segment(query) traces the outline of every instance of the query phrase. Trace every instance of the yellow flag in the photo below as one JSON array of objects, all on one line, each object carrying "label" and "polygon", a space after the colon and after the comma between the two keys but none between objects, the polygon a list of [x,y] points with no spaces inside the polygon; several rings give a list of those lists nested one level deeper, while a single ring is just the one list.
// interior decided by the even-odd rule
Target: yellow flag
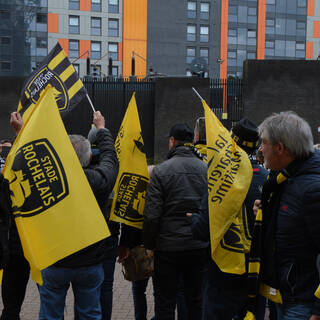
[{"label": "yellow flag", "polygon": [[[41,270],[53,264],[63,258],[105,238],[110,235],[107,225],[64,127],[56,104],[52,87],[48,86],[44,91],[28,119],[19,134],[8,156],[3,174],[10,184],[12,208],[23,249],[25,257],[29,262],[33,272]],[[34,280],[39,281],[38,274],[33,273]]]},{"label": "yellow flag", "polygon": [[208,197],[210,230],[212,257],[215,262],[223,272],[238,274],[243,274],[245,271],[245,258],[244,253],[247,246],[247,241],[243,226],[242,207],[250,185],[252,177],[252,167],[249,159],[247,155],[233,140],[227,129],[223,126],[204,100],[202,100],[205,113],[208,165]]},{"label": "yellow flag", "polygon": [[110,218],[111,220],[123,223],[141,229],[143,224],[143,213],[145,202],[146,190],[149,179],[146,156],[144,149],[144,143],[141,134],[141,129],[135,96],[134,92],[124,117],[115,142],[115,146],[119,162],[119,171],[114,190],[115,195],[113,201]]}]

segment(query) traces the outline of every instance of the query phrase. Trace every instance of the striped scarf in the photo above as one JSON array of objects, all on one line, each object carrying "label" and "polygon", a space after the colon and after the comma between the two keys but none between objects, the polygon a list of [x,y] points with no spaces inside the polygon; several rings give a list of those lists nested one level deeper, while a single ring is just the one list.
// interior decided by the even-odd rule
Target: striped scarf
[{"label": "striped scarf", "polygon": [[[256,217],[253,232],[253,237],[249,257],[248,280],[248,292],[249,296],[248,311],[255,315],[256,305],[256,298],[259,293],[271,300],[278,303],[282,303],[280,292],[274,288],[277,287],[275,267],[275,232],[277,215],[280,202],[281,191],[283,184],[287,179],[288,175],[282,172],[270,172],[267,182],[263,185],[261,200],[261,205]],[[254,317],[248,317],[245,319],[254,319]],[[261,283],[263,282],[267,283],[268,285]]]}]

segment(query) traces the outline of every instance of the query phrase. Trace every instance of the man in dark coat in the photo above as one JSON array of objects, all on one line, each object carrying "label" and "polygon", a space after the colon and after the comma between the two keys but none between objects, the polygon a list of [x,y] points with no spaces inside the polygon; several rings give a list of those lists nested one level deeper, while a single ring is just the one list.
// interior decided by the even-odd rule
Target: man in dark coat
[{"label": "man in dark coat", "polygon": [[[79,251],[59,261],[52,266],[42,270],[43,285],[39,287],[41,304],[39,320],[58,320],[63,319],[66,293],[71,282],[75,299],[75,318],[80,320],[101,319],[100,290],[104,277],[102,262],[104,260],[106,247],[104,242],[107,240],[102,240]],[[79,135],[71,135],[70,139],[80,161],[92,190],[103,214],[107,212],[108,199],[109,195],[113,188],[118,172],[118,162],[114,146],[114,142],[108,129],[105,128],[105,122],[104,118],[98,110],[94,115],[93,123],[98,130],[96,136],[95,144],[99,150],[99,162],[93,166],[89,166],[91,155],[90,141]]]},{"label": "man in dark coat", "polygon": [[[284,112],[267,117],[259,127],[262,142],[260,148],[264,156],[266,167],[270,169],[273,173],[263,187],[261,200],[256,201],[254,209],[262,221],[261,236],[261,252],[256,251],[256,256],[261,262],[260,272],[258,282],[262,282],[270,287],[270,294],[276,296],[279,291],[283,302],[280,308],[283,315],[282,319],[289,320],[298,319],[313,320],[320,319],[320,298],[319,275],[316,264],[317,258],[320,252],[320,153],[314,150],[312,133],[309,124],[293,112]],[[254,238],[252,243],[256,244]]]},{"label": "man in dark coat", "polygon": [[203,277],[205,269],[208,243],[193,239],[191,229],[186,218],[186,212],[198,212],[202,195],[206,187],[207,166],[196,154],[192,148],[183,144],[193,142],[193,132],[186,124],[176,124],[170,131],[168,159],[161,164],[155,167],[151,176],[151,181],[148,188],[144,213],[143,238],[145,246],[155,252],[154,269],[155,311],[157,320],[174,320],[175,313],[176,296],[179,276],[182,274],[186,302],[188,306],[189,319],[199,320],[202,316],[202,297]]},{"label": "man in dark coat", "polygon": [[[205,284],[204,301],[204,320],[230,320],[243,310],[246,311],[247,291],[247,275],[238,275],[225,273],[221,271],[211,257],[208,263],[207,280]],[[249,233],[252,234],[253,226],[255,217],[252,209],[255,199],[260,197],[260,189],[266,180],[267,172],[258,162],[255,157],[259,138],[257,126],[245,118],[239,121],[232,129],[231,135],[238,145],[248,154],[253,170],[253,176],[249,190],[244,203],[244,209],[246,210]],[[200,214],[198,215],[192,214],[192,229],[195,238],[205,241],[210,241],[209,219],[208,198],[207,191],[202,200]]]}]

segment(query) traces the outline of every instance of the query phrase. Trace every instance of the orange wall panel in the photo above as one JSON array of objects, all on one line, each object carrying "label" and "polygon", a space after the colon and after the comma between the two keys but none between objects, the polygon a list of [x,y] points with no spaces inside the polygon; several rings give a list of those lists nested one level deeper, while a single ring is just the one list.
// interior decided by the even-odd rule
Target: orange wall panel
[{"label": "orange wall panel", "polygon": [[142,59],[136,56],[135,65],[135,72],[136,76],[141,77],[146,77],[146,68],[147,64],[145,60],[147,59],[147,0],[123,0],[123,33],[122,54],[121,54],[119,45],[119,61],[122,56],[123,66],[123,76],[126,77],[131,75],[131,65],[132,51],[144,58]]},{"label": "orange wall panel", "polygon": [[316,38],[320,38],[320,21],[314,21],[313,24],[313,37]]},{"label": "orange wall panel", "polygon": [[227,58],[228,38],[228,8],[229,2],[230,1],[226,0],[225,1],[221,1],[221,33],[220,38],[221,36],[220,43],[220,59],[224,61],[220,64],[220,78],[223,79],[227,78]]},{"label": "orange wall panel", "polygon": [[59,15],[55,13],[48,13],[48,32],[51,33],[59,33]]},{"label": "orange wall panel", "polygon": [[123,61],[123,44],[124,43],[120,42],[118,44],[118,59],[119,61]]},{"label": "orange wall panel", "polygon": [[80,0],[80,10],[83,11],[91,11],[91,0]]},{"label": "orange wall panel", "polygon": [[69,39],[64,39],[60,38],[59,40],[58,38],[58,41],[61,46],[65,52],[68,57],[69,53]]},{"label": "orange wall panel", "polygon": [[[80,58],[82,59],[86,59],[88,55],[91,56],[91,44],[90,40],[80,40],[79,43],[79,56],[84,55]],[[85,54],[83,54],[87,51],[89,53]]]},{"label": "orange wall panel", "polygon": [[265,34],[266,14],[266,0],[258,0],[258,5],[257,26],[257,51],[256,58],[261,60],[265,58]]},{"label": "orange wall panel", "polygon": [[314,16],[314,10],[315,4],[315,0],[308,0],[307,7],[307,15],[310,16]]},{"label": "orange wall panel", "polygon": [[306,44],[306,59],[313,59],[313,42],[307,41]]}]

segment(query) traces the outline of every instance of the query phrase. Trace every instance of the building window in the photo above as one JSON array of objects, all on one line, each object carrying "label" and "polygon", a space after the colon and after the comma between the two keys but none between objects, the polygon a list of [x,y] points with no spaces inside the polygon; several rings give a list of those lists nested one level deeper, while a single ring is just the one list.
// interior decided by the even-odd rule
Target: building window
[{"label": "building window", "polygon": [[297,25],[296,29],[297,28],[296,32],[297,36],[301,36],[305,37],[306,33],[306,24],[305,22],[301,22],[297,21]]},{"label": "building window", "polygon": [[91,11],[100,12],[101,12],[101,0],[91,0]]},{"label": "building window", "polygon": [[229,22],[237,22],[238,20],[237,14],[238,12],[238,7],[236,6],[231,6],[230,4],[228,14],[228,18]]},{"label": "building window", "polygon": [[3,36],[5,37],[1,37],[1,44],[4,45],[10,45],[11,43],[11,37],[7,37]]},{"label": "building window", "polygon": [[201,2],[200,5],[200,19],[207,20],[209,19],[209,9],[210,7],[208,2]]},{"label": "building window", "polygon": [[110,59],[111,57],[113,61],[117,61],[118,59],[118,43],[109,43],[108,46],[108,53]]},{"label": "building window", "polygon": [[11,15],[10,17],[10,11],[6,10],[0,10],[0,16],[1,20],[6,20],[10,19]]},{"label": "building window", "polygon": [[266,34],[274,34],[275,32],[275,20],[273,19],[266,19]]},{"label": "building window", "polygon": [[107,0],[109,1],[108,4],[108,9],[109,13],[119,13],[119,4],[118,0]]},{"label": "building window", "polygon": [[249,28],[247,35],[248,38],[247,43],[249,45],[256,45],[256,30],[250,30]]},{"label": "building window", "polygon": [[47,14],[45,14],[37,13],[36,18],[36,22],[39,23],[43,24],[47,24]]},{"label": "building window", "polygon": [[95,60],[97,60],[101,58],[101,42],[97,42],[93,41],[91,43],[91,58]]},{"label": "building window", "polygon": [[39,48],[47,48],[47,38],[37,38],[36,41],[36,47]]},{"label": "building window", "polygon": [[228,66],[232,66],[233,67],[237,65],[237,52],[235,51],[228,51],[227,55],[228,59]]},{"label": "building window", "polygon": [[101,18],[93,17],[91,19],[91,35],[95,35],[100,36],[101,34]]},{"label": "building window", "polygon": [[256,59],[256,53],[254,52],[248,52],[247,54],[247,58],[250,59]]},{"label": "building window", "polygon": [[209,26],[200,26],[200,42],[208,42],[209,40]]},{"label": "building window", "polygon": [[190,41],[196,41],[196,25],[188,25],[187,28],[187,40]]},{"label": "building window", "polygon": [[187,47],[187,52],[186,63],[189,64],[191,63],[194,58],[195,60],[196,54],[196,48],[194,47]]},{"label": "building window", "polygon": [[118,66],[112,66],[112,74],[114,77],[118,77]]},{"label": "building window", "polygon": [[186,71],[186,75],[187,77],[191,77],[192,75],[191,71],[187,69]]},{"label": "building window", "polygon": [[6,71],[10,71],[11,69],[11,62],[2,61],[1,64],[1,70]]},{"label": "building window", "polygon": [[187,17],[191,19],[197,18],[196,17],[196,2],[192,1],[188,1],[187,6]]},{"label": "building window", "polygon": [[79,64],[73,64],[73,65],[75,69],[79,76],[80,72],[80,68]]},{"label": "building window", "polygon": [[275,5],[275,1],[277,0],[266,0],[266,4],[269,5]]},{"label": "building window", "polygon": [[72,10],[79,10],[79,0],[69,0],[69,9]]},{"label": "building window", "polygon": [[101,65],[99,65],[93,64],[95,65],[91,65],[90,72],[91,75],[96,76],[101,76]]},{"label": "building window", "polygon": [[200,48],[200,57],[204,58],[206,61],[208,65],[209,59],[209,49],[207,48]]},{"label": "building window", "polygon": [[296,42],[296,57],[299,58],[305,58],[305,43],[303,42]]},{"label": "building window", "polygon": [[79,56],[79,41],[77,40],[69,40],[69,57],[72,58],[78,58]]},{"label": "building window", "polygon": [[79,24],[79,16],[69,16],[69,33],[74,34],[79,34],[79,28],[80,30],[79,26],[80,22]]},{"label": "building window", "polygon": [[228,43],[231,44],[237,44],[237,29],[228,29]]},{"label": "building window", "polygon": [[257,21],[257,8],[251,7],[249,7],[248,10],[248,23],[256,23]]},{"label": "building window", "polygon": [[118,37],[119,35],[119,23],[118,19],[109,19],[108,22],[108,36],[111,37]]},{"label": "building window", "polygon": [[306,0],[298,0],[298,9],[300,7],[301,8],[305,8],[306,6]]}]

